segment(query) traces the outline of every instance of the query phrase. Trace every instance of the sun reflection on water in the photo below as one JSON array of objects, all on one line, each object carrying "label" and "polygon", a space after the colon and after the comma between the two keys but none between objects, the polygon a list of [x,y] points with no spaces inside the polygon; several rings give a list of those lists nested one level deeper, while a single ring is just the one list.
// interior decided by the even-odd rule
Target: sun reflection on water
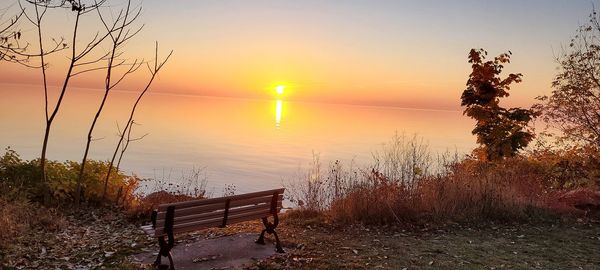
[{"label": "sun reflection on water", "polygon": [[282,99],[281,101],[280,99],[276,101],[276,111],[275,109],[276,115],[276,127],[279,128],[281,123],[282,113]]}]

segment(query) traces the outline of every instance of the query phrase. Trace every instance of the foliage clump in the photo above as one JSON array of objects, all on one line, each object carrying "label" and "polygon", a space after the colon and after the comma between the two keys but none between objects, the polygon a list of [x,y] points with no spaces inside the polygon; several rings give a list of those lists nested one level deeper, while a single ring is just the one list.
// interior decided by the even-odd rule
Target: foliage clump
[{"label": "foliage clump", "polygon": [[543,113],[542,120],[561,131],[560,139],[573,143],[587,145],[596,148],[596,151],[600,150],[600,19],[594,10],[587,23],[581,26],[568,45],[556,59],[559,65],[559,71],[552,83],[553,90],[550,95],[541,96],[537,99],[542,102],[534,106]]},{"label": "foliage clump", "polygon": [[465,107],[464,114],[476,120],[476,126],[471,133],[477,136],[477,141],[481,146],[486,160],[495,160],[514,156],[521,149],[525,148],[534,138],[534,133],[528,125],[539,113],[530,109],[514,108],[507,109],[500,106],[500,98],[508,97],[511,84],[522,82],[522,73],[510,74],[504,79],[500,77],[505,64],[510,63],[511,53],[503,53],[491,60],[486,61],[487,52],[482,49],[477,50],[471,49],[468,58],[472,66],[472,71],[467,82],[467,88],[461,96],[461,106]]}]

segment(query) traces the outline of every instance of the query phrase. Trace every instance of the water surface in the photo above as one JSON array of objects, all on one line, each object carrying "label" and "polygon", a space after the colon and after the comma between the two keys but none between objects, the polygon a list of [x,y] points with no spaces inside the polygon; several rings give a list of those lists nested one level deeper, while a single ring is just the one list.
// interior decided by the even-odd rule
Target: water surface
[{"label": "water surface", "polygon": [[[135,116],[136,125],[133,131],[135,137],[147,134],[142,140],[132,142],[121,166],[126,173],[134,173],[144,178],[161,177],[171,174],[172,180],[192,168],[203,168],[207,174],[209,189],[218,195],[228,183],[235,185],[237,192],[246,192],[282,186],[282,180],[298,174],[299,169],[308,167],[314,153],[319,153],[323,164],[337,159],[346,162],[353,160],[358,164],[369,164],[372,153],[396,133],[416,134],[428,142],[432,150],[439,152],[448,150],[468,153],[475,145],[475,139],[470,133],[473,122],[458,111],[444,111],[349,105],[291,102],[284,100],[260,100],[170,95],[149,92],[143,99]],[[0,84],[0,148],[9,146],[28,160],[39,156],[44,128],[43,91],[39,86]],[[55,160],[81,160],[87,131],[103,92],[89,89],[74,89],[66,94],[63,106],[54,124],[49,143],[48,158]],[[123,127],[129,113],[129,109],[136,97],[137,93],[113,91],[109,97],[108,104],[95,131],[90,155],[92,159],[109,160],[118,138],[118,126]]]}]

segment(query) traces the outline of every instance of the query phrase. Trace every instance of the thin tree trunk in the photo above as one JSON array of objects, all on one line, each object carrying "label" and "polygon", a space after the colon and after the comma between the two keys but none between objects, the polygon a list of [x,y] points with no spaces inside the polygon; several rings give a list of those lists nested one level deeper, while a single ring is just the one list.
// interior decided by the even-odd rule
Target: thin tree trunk
[{"label": "thin tree trunk", "polygon": [[46,153],[49,131],[49,127],[48,122],[49,118],[48,111],[48,97],[47,76],[45,70],[45,63],[43,41],[41,27],[41,21],[42,19],[39,12],[38,6],[34,4],[35,8],[36,18],[36,23],[38,31],[38,41],[40,52],[40,57],[42,73],[44,91],[45,111],[45,117],[46,125],[45,132],[40,160],[41,177],[43,188],[43,201],[46,206],[50,203],[50,192],[48,183],[47,179],[46,168]]},{"label": "thin tree trunk", "polygon": [[52,114],[48,117],[48,99],[47,78],[45,70],[45,66],[43,48],[43,44],[41,30],[41,19],[37,5],[35,5],[35,9],[37,18],[38,33],[40,48],[40,53],[44,85],[45,101],[46,125],[42,149],[40,165],[45,192],[44,193],[44,202],[47,204],[50,200],[50,193],[46,171],[46,158],[47,146],[50,132],[53,121],[61,105],[74,65],[75,53],[75,44],[80,13],[79,11],[76,17],[73,37],[72,52],[72,57],[68,72],[65,79],[62,89]]},{"label": "thin tree trunk", "polygon": [[174,51],[171,51],[164,61],[159,64],[158,53],[158,41],[156,44],[154,69],[150,70],[151,74],[151,77],[144,89],[140,94],[134,104],[130,113],[130,115],[126,125],[121,135],[113,153],[109,166],[104,185],[103,195],[102,198],[104,199],[106,195],[108,183],[116,157],[123,142],[125,134],[132,124],[134,115],[137,107],[141,99],[150,87],[157,74],[170,57]]},{"label": "thin tree trunk", "polygon": [[[55,107],[52,113],[49,118],[47,118],[43,144],[42,148],[41,159],[41,163],[43,178],[48,188],[48,185],[46,176],[45,165],[47,146],[50,132],[53,121],[56,116],[61,105],[74,67],[75,61],[76,46],[75,45],[77,34],[78,25],[80,14],[79,10],[76,16],[73,36],[72,43],[72,56],[67,74],[66,75],[60,94]],[[47,190],[48,195],[49,197],[49,189]],[[46,100],[47,102],[47,95]]]},{"label": "thin tree trunk", "polygon": [[77,182],[76,195],[76,205],[79,206],[81,198],[81,186],[85,170],[85,166],[87,162],[87,158],[89,150],[91,144],[93,131],[102,111],[109,93],[110,91],[110,82],[112,67],[116,49],[116,42],[113,48],[109,61],[106,80],[105,83],[105,92],[103,98],[99,107],[95,115],[91,125],[88,131],[85,151],[81,162],[80,169]]}]

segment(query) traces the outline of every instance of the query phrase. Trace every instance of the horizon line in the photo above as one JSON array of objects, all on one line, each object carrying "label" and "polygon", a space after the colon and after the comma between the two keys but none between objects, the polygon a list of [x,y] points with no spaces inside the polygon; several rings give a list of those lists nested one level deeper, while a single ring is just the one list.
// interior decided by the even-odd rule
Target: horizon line
[{"label": "horizon line", "polygon": [[[147,94],[151,94],[173,96],[203,98],[233,99],[248,100],[260,100],[264,101],[271,100],[281,100],[294,103],[315,104],[338,105],[342,105],[360,107],[370,107],[389,108],[405,110],[424,111],[453,112],[461,112],[461,110],[457,109],[426,108],[420,107],[408,107],[397,105],[374,103],[359,103],[345,102],[327,101],[307,100],[297,99],[287,100],[280,98],[276,98],[241,96],[213,95],[209,95],[185,93],[176,93],[160,91],[148,91]],[[40,86],[40,84],[13,82],[0,82],[0,85],[17,85]],[[95,88],[74,86],[73,89],[76,89],[92,91],[105,91],[101,88]],[[116,88],[109,91],[125,93],[137,93],[136,91],[124,89]],[[55,87],[61,87],[57,85],[51,85]]]}]

